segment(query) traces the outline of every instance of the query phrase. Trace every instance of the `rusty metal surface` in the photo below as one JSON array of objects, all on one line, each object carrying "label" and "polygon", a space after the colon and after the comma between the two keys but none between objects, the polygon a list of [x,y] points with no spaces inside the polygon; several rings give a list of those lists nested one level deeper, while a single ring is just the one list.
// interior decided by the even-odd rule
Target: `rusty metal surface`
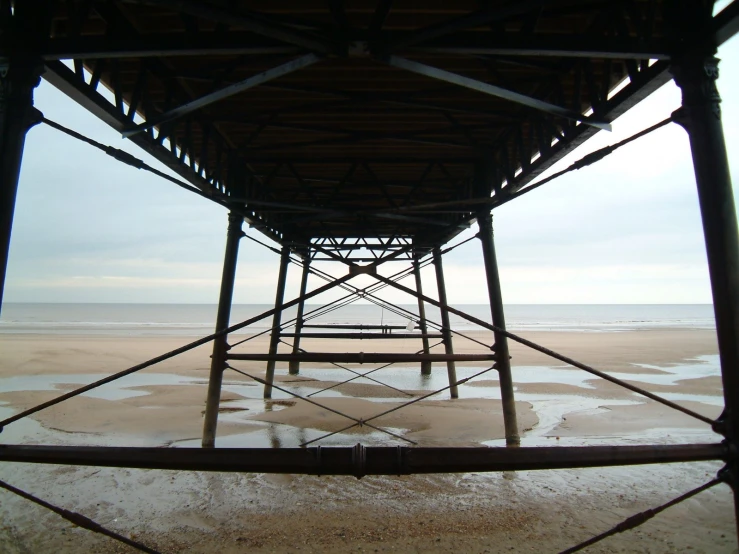
[{"label": "rusty metal surface", "polygon": [[[721,444],[697,444],[691,445],[560,447],[483,448],[379,447],[339,447],[220,449],[133,447],[95,447],[0,445],[0,461],[13,462],[182,470],[341,475],[356,475],[361,468],[361,475],[389,475],[423,473],[446,473],[533,470],[699,461],[728,459],[728,448]],[[360,465],[357,459],[357,449],[362,460]]]}]

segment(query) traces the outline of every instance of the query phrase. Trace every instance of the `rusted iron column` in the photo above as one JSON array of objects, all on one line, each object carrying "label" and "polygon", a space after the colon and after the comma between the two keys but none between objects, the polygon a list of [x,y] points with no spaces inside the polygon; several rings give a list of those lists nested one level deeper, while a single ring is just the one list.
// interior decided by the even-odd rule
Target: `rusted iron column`
[{"label": "rusted iron column", "polygon": [[[228,328],[232,303],[238,256],[239,241],[243,235],[242,228],[243,217],[235,212],[230,212],[228,218],[229,223],[228,227],[216,324],[215,332]],[[204,424],[202,443],[203,448],[211,448],[215,446],[216,432],[223,374],[226,366],[226,355],[228,350],[227,335],[214,339]]]},{"label": "rusted iron column", "polygon": [[[480,230],[478,236],[481,240],[491,309],[492,324],[505,330],[505,319],[497,260],[494,242],[494,237],[491,212],[484,210],[479,210],[477,216],[478,225]],[[499,375],[506,440],[507,446],[520,446],[520,440],[518,429],[514,394],[508,343],[505,335],[495,332],[495,351],[499,358],[495,365]]]},{"label": "rusted iron column", "polygon": [[[284,298],[284,293],[289,262],[290,249],[283,245],[280,261],[280,266],[276,292],[275,305],[276,311],[273,317],[272,330],[270,342],[269,355],[274,356],[277,352],[280,339],[280,328],[282,312],[281,308]],[[276,361],[270,360],[267,364],[264,393],[264,398],[272,398],[272,384],[274,381],[274,376]]]},{"label": "rusted iron column", "polygon": [[[451,328],[447,306],[447,300],[440,248],[436,247],[433,250],[433,259],[436,275],[441,316],[443,340],[446,354],[454,354],[453,348]],[[450,394],[452,398],[458,398],[458,386],[452,384],[457,382],[455,361],[449,360],[447,363],[448,377],[450,385]]]},{"label": "rusted iron column", "polygon": [[[718,61],[712,54],[716,51],[712,49],[705,53],[696,53],[673,57],[672,72],[676,82],[682,90],[682,107],[676,114],[676,121],[686,129],[689,136],[704,233],[716,324],[725,403],[725,409],[715,429],[726,437],[734,453],[739,447],[739,239],[732,187],[721,119],[720,98],[716,85],[718,74]],[[728,465],[724,476],[734,491],[735,507],[739,533],[739,467],[734,458]]]},{"label": "rusted iron column", "polygon": [[[304,322],[303,318],[305,301],[301,300],[298,305],[295,327],[295,335],[293,341],[293,354],[298,354],[300,351],[300,340]],[[299,296],[304,296],[306,292],[310,266],[310,252],[304,256],[303,263],[303,270],[301,280]],[[299,375],[299,370],[300,362],[296,360],[289,362],[289,373],[292,375]]]},{"label": "rusted iron column", "polygon": [[[425,310],[425,304],[421,296],[418,297],[419,321],[419,325],[422,336],[422,348],[424,354],[429,354],[429,341],[428,337]],[[413,263],[413,270],[415,279],[416,289],[420,296],[423,294],[419,260],[418,257],[414,256]],[[430,361],[421,361],[421,375],[430,375],[431,373],[432,365]]]}]

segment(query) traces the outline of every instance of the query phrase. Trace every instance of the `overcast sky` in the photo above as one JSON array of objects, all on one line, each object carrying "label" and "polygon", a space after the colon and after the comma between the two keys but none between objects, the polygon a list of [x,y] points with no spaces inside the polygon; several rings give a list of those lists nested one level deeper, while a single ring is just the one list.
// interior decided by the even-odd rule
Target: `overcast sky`
[{"label": "overcast sky", "polygon": [[[5,295],[8,302],[126,302],[217,303],[227,218],[226,210],[150,174],[123,165],[88,146],[41,124],[28,133],[19,187]],[[710,303],[711,297],[693,172],[687,135],[679,126],[671,125],[625,147],[594,166],[571,173],[493,212],[505,303]],[[161,166],[44,81],[36,92],[36,106],[48,117],[106,144],[126,149],[156,166]],[[593,149],[618,141],[663,119],[680,105],[679,91],[671,82],[614,123],[612,133],[602,132],[551,170],[558,170]],[[270,303],[273,299],[279,257],[245,239],[241,249],[235,303]],[[472,241],[444,258],[449,301],[453,303],[486,303],[487,297],[479,241]],[[723,122],[734,176],[739,175],[739,41],[735,39],[722,46],[719,87],[723,100]],[[287,297],[295,296],[300,270],[291,266]],[[435,284],[431,269],[424,271],[425,289],[434,296]],[[393,301],[412,302],[411,298],[392,292],[384,296]],[[345,269],[325,262],[324,269],[338,275]],[[396,262],[385,273],[397,271],[405,266]],[[476,226],[453,241],[461,240],[477,231]],[[247,231],[263,240],[262,234]]]}]

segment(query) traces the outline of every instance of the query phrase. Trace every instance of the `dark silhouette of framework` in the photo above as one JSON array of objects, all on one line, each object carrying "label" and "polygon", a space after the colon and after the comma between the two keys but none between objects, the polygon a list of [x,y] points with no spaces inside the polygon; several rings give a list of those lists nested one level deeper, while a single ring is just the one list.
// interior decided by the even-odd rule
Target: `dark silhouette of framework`
[{"label": "dark silhouette of framework", "polygon": [[[201,449],[122,448],[1,445],[0,461],[200,470],[362,475],[565,468],[722,459],[727,464],[716,479],[659,508],[638,515],[568,552],[639,524],[669,506],[723,481],[734,489],[737,514],[737,448],[739,444],[739,239],[721,120],[716,48],[739,31],[739,2],[732,2],[714,18],[711,0],[454,1],[443,13],[414,0],[340,1],[295,0],[275,5],[257,0],[84,0],[0,1],[0,302],[25,135],[34,124],[44,123],[139,169],[150,171],[229,210],[227,240],[215,333],[1,421],[0,428],[45,408],[209,342],[214,344]],[[490,211],[562,174],[593,164],[628,142],[674,121],[690,136],[712,287],[726,409],[715,421],[506,331]],[[499,372],[507,448],[321,447],[286,449],[214,449],[223,371],[230,369],[264,384],[265,399],[276,388],[327,409],[318,401],[281,388],[274,381],[276,362],[288,362],[291,375],[299,373],[301,361],[330,363],[363,378],[380,368],[360,373],[345,364],[418,363],[426,375],[434,362],[446,362],[452,399],[461,383],[490,371]],[[510,339],[700,419],[724,438],[715,444],[549,448],[520,448],[508,344]],[[244,322],[229,323],[238,250],[244,221],[279,245],[280,269],[274,308]],[[447,305],[442,263],[446,243],[477,221],[491,307],[492,325]],[[682,88],[683,105],[672,117],[624,141],[588,155],[557,175],[537,180],[541,173],[671,78]],[[126,152],[94,141],[43,117],[33,105],[33,92],[41,76],[179,175],[167,176]],[[420,334],[385,325],[324,328],[308,321],[361,298],[413,320]],[[307,352],[301,339],[409,338],[421,339],[416,354]],[[478,341],[450,328],[449,313],[495,333],[489,354],[455,353],[452,336]],[[238,342],[228,342],[234,332],[272,316],[269,352],[260,355],[237,352]],[[417,314],[383,300],[376,293],[387,286],[418,299]],[[377,418],[441,391],[435,391],[366,419],[348,418],[347,427],[367,426],[407,442],[414,442],[373,424]],[[284,291],[289,263],[303,267],[299,297],[285,302]],[[489,361],[492,366],[467,379],[457,379],[455,361]],[[420,267],[434,264],[439,301],[423,294]],[[336,287],[348,294],[318,309],[306,311],[306,301]],[[348,274],[337,279],[315,267],[323,260],[346,264]],[[235,365],[244,360],[267,362],[264,380]],[[378,274],[378,266],[404,260],[409,266],[389,277]],[[107,531],[76,513],[55,510],[97,532]],[[373,277],[377,283],[360,289],[349,283],[358,274]],[[440,309],[440,323],[426,317],[426,303]],[[53,509],[40,500],[1,482],[2,487]],[[297,306],[297,318],[283,322],[283,310]],[[327,283],[308,291],[310,275]],[[444,354],[430,353],[435,339],[444,345]],[[399,283],[412,275],[415,290]]]}]

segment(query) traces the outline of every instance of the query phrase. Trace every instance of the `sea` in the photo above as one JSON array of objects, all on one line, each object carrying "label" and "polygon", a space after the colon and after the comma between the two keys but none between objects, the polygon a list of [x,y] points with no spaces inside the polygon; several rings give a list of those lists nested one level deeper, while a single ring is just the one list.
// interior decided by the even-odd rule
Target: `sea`
[{"label": "sea", "polygon": [[[5,303],[0,314],[0,334],[106,335],[111,336],[203,336],[213,332],[217,306],[210,304],[31,303]],[[644,329],[690,328],[715,329],[712,304],[648,304],[534,305],[512,304],[505,306],[507,327],[512,331],[614,332]],[[400,305],[398,309],[390,309],[370,304],[355,303],[332,311],[322,310],[319,304],[307,304],[305,308],[305,323],[315,325],[409,325],[410,317],[406,312],[417,313],[418,305]],[[231,323],[238,323],[272,309],[272,304],[236,304],[232,306]],[[483,321],[491,321],[490,308],[482,303],[453,306]],[[459,331],[478,330],[479,326],[451,313],[451,327]],[[272,326],[271,315],[248,327],[244,331],[263,332]],[[441,323],[438,308],[427,305],[426,314],[430,322]],[[296,307],[284,311],[282,322],[287,323],[296,318]]]}]

